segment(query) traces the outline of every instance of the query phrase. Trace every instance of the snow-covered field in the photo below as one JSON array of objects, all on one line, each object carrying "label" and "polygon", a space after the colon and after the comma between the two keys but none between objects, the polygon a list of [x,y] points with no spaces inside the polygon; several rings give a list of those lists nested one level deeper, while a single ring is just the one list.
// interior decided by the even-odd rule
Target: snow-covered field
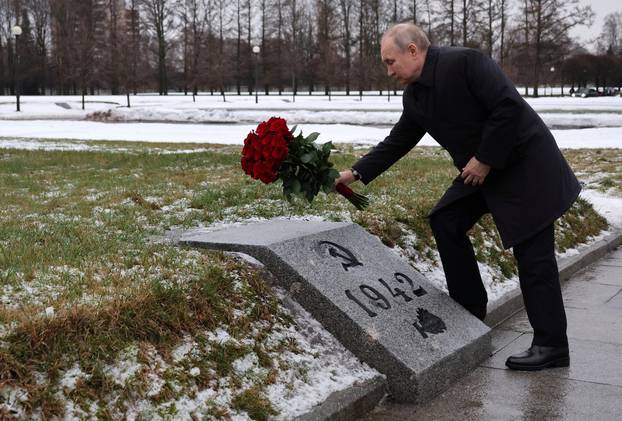
[{"label": "snow-covered field", "polygon": [[[22,148],[19,139],[55,139],[100,140],[187,143],[241,144],[249,131],[256,128],[256,124],[186,124],[164,123],[107,123],[83,121],[49,120],[19,121],[0,121],[0,147],[17,147]],[[366,145],[374,145],[388,135],[389,127],[374,127],[345,124],[299,124],[298,128],[305,133],[320,132],[319,142],[350,143]],[[603,128],[552,130],[560,148],[622,148],[622,127]],[[419,144],[430,146],[439,146],[433,138],[426,134]]]},{"label": "snow-covered field", "polygon": [[[319,141],[332,141],[338,143],[375,144],[387,135],[389,127],[400,116],[401,97],[366,96],[361,100],[357,97],[333,97],[330,103],[325,96],[297,97],[294,103],[291,96],[260,97],[260,103],[255,105],[253,96],[226,96],[226,103],[221,96],[200,95],[194,103],[191,96],[172,95],[165,97],[144,95],[131,97],[132,108],[124,108],[125,96],[88,97],[85,111],[80,110],[80,98],[75,96],[37,97],[22,97],[22,112],[16,113],[13,97],[0,97],[0,148],[62,150],[100,150],[108,148],[99,144],[90,146],[88,140],[109,140],[155,142],[241,144],[246,135],[258,122],[274,115],[283,116],[306,133],[316,131],[321,133]],[[622,148],[622,97],[591,98],[547,98],[527,99],[551,127],[564,127],[552,131],[561,148]],[[318,361],[311,365],[313,382],[301,386],[299,397],[285,396],[289,392],[275,390],[270,395],[271,400],[277,402],[285,418],[299,414],[326,397],[328,393],[374,375],[374,371],[359,365],[348,352],[325,339],[326,347],[318,346]],[[585,190],[582,194],[609,222],[613,230],[622,229],[622,198],[601,193],[595,190]],[[481,265],[482,276],[487,287],[491,303],[519,285],[516,278],[500,284],[492,284],[489,267]],[[422,263],[420,269],[438,287],[444,290],[444,277],[440,267]],[[302,311],[298,315],[298,323],[307,328],[312,322]],[[438,145],[427,134],[420,145]],[[335,379],[330,386],[320,381],[326,378]],[[413,252],[406,248],[395,251],[407,255]],[[579,249],[567,250],[564,255],[576,254]],[[322,330],[317,326],[313,326],[316,332]]]},{"label": "snow-covered field", "polygon": [[[174,95],[166,96],[141,95],[131,98],[133,108],[124,107],[126,97],[118,96],[87,97],[86,111],[81,110],[80,96],[22,97],[22,112],[16,112],[13,97],[0,97],[0,137],[9,138],[62,139],[240,144],[246,135],[257,123],[274,115],[282,116],[306,133],[316,131],[321,133],[320,141],[343,143],[375,144],[386,136],[390,127],[400,116],[401,98],[373,96],[332,97],[330,102],[325,96],[298,97],[294,103],[291,96],[263,96],[256,105],[252,96],[227,96],[225,103],[220,96],[201,95],[193,103],[192,96]],[[561,97],[526,99],[551,127],[560,147],[565,148],[594,147],[619,147],[622,143],[622,97],[581,98]],[[427,134],[422,140],[421,145],[437,145]],[[5,143],[1,146],[8,147],[16,142]]]}]

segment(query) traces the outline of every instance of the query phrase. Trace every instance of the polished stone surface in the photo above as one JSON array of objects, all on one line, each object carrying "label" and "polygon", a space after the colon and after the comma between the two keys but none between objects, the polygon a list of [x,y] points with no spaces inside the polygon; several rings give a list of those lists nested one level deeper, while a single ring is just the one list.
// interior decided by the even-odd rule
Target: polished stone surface
[{"label": "polished stone surface", "polygon": [[505,368],[506,357],[526,349],[531,345],[532,334],[524,310],[493,330],[492,339],[494,354],[475,371],[426,404],[416,405],[397,404],[387,400],[366,417],[365,421],[386,420],[534,420],[551,419],[574,420],[621,420],[622,407],[622,295],[620,286],[612,280],[612,256],[616,258],[622,257],[622,251],[618,250],[575,276],[562,286],[569,324],[570,367],[549,369],[537,372],[517,372]]},{"label": "polished stone surface", "polygon": [[602,260],[602,264],[607,265],[612,264],[620,266],[622,266],[622,246],[620,246],[606,257]]},{"label": "polished stone surface", "polygon": [[601,264],[588,271],[582,271],[581,275],[578,279],[583,280],[590,282],[595,282],[608,285],[615,285],[622,286],[622,266],[618,266]]},{"label": "polished stone surface", "polygon": [[563,290],[564,303],[566,308],[591,309],[598,308],[608,302],[622,290],[622,286],[608,285],[596,282],[594,277],[591,282],[579,280],[569,283]]},{"label": "polished stone surface", "polygon": [[384,404],[378,407],[363,420],[369,421],[464,420],[619,420],[622,413],[622,387],[603,384],[571,380],[552,376],[549,371],[527,373],[484,368],[479,369],[430,402],[421,406],[392,404]]},{"label": "polished stone surface", "polygon": [[[599,309],[585,309],[566,307],[566,314],[568,322],[568,327],[567,334],[569,338],[591,340],[612,343],[622,344],[622,312],[612,307],[603,304]],[[512,330],[522,332],[532,332],[526,313],[522,311],[499,326],[503,329]]]},{"label": "polished stone surface", "polygon": [[345,346],[362,360],[386,375],[390,393],[397,400],[423,403],[475,368],[490,355],[490,329],[445,294],[438,290],[406,261],[356,224],[306,221],[293,221],[279,219],[228,228],[218,231],[193,231],[183,234],[179,243],[190,246],[213,248],[247,253],[265,265],[291,297],[304,307]]}]

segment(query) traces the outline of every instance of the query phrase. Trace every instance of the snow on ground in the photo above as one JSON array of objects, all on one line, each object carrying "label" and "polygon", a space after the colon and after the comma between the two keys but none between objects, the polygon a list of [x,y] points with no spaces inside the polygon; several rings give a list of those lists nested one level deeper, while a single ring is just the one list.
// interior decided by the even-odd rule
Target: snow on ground
[{"label": "snow on ground", "polygon": [[[321,132],[320,142],[375,144],[387,135],[391,126],[399,117],[402,105],[400,97],[372,96],[333,96],[330,102],[322,95],[296,97],[272,95],[260,97],[259,103],[255,104],[253,96],[227,95],[225,103],[220,96],[201,94],[193,103],[192,96],[176,95],[163,96],[151,95],[131,96],[132,108],[125,108],[125,96],[105,96],[87,97],[86,111],[81,110],[80,96],[66,96],[22,97],[22,112],[16,113],[13,97],[0,97],[0,137],[9,138],[103,140],[236,144],[241,144],[247,133],[256,127],[257,123],[274,115],[281,116],[307,133]],[[573,130],[553,130],[560,148],[589,147],[619,147],[622,142],[622,97],[577,98],[565,97],[526,98],[551,127]],[[419,144],[426,145],[437,145],[427,134]],[[13,141],[11,146],[5,142],[1,147],[17,147]]]},{"label": "snow on ground", "polygon": [[[36,139],[116,140],[121,141],[232,144],[242,144],[248,132],[256,128],[256,125],[239,124],[233,125],[213,124],[121,123],[106,123],[82,121],[66,121],[40,120],[24,122],[11,120],[0,122],[0,148],[9,148],[28,149],[37,144]],[[320,132],[319,142],[349,143],[374,145],[387,136],[390,128],[382,128],[343,124],[302,124],[297,127],[305,133]],[[561,148],[622,148],[622,127],[609,128],[576,129],[566,130],[551,130]],[[439,146],[433,138],[426,134],[418,145]],[[17,141],[18,137],[30,139],[23,144]]]},{"label": "snow on ground", "polygon": [[584,189],[581,193],[581,197],[589,201],[597,212],[604,217],[605,217],[612,228],[622,229],[622,197],[612,195],[608,195],[599,191],[591,189]]},{"label": "snow on ground", "polygon": [[[22,112],[16,112],[13,97],[0,97],[0,120],[56,119],[61,120],[104,119],[108,121],[145,122],[154,122],[254,124],[273,115],[279,115],[293,122],[309,124],[336,124],[344,122],[378,126],[391,126],[399,117],[402,105],[400,91],[397,96],[381,96],[370,93],[361,99],[357,96],[333,96],[329,102],[326,96],[297,96],[295,103],[291,96],[270,95],[261,97],[256,105],[253,96],[228,95],[225,102],[220,96],[200,95],[193,101],[192,96],[176,95],[163,96],[151,95],[131,96],[132,107],[127,109],[125,96],[103,96],[87,97],[86,110],[81,110],[81,98],[77,96],[22,97]],[[581,98],[561,97],[526,98],[549,126],[566,128],[622,126],[622,97]]]}]

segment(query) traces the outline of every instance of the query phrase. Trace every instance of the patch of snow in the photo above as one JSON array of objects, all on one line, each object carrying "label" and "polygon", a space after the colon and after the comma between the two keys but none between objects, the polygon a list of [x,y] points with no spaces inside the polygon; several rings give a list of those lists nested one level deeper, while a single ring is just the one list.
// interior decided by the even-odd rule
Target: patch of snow
[{"label": "patch of snow", "polygon": [[247,354],[243,357],[234,361],[232,365],[233,370],[239,375],[241,375],[250,370],[259,366],[259,362],[256,354],[251,352]]},{"label": "patch of snow", "polygon": [[103,371],[110,376],[115,383],[121,386],[125,385],[126,381],[140,371],[141,365],[137,360],[138,347],[134,346],[131,346],[122,352],[115,363],[115,364],[106,366]]},{"label": "patch of snow", "polygon": [[176,347],[171,353],[173,361],[178,362],[184,359],[197,345],[197,344],[189,335],[185,335],[181,344]]},{"label": "patch of snow", "polygon": [[63,389],[67,389],[70,391],[74,390],[77,380],[85,376],[80,367],[79,364],[74,364],[74,366],[70,369],[65,372],[60,381],[59,384]]},{"label": "patch of snow", "polygon": [[593,189],[583,189],[580,196],[590,202],[598,213],[607,219],[608,223],[615,228],[622,228],[622,197],[609,195]]},{"label": "patch of snow", "polygon": [[280,371],[278,381],[274,384],[267,386],[266,393],[270,400],[280,413],[275,419],[282,420],[289,420],[309,411],[314,406],[325,400],[333,392],[344,389],[358,382],[367,380],[379,375],[377,371],[362,363],[315,320],[310,314],[294,301],[288,298],[283,290],[277,288],[277,293],[294,315],[297,324],[281,332],[274,332],[269,339],[275,342],[287,337],[294,337],[302,349],[312,351],[299,354],[287,352],[282,356],[285,364],[288,368],[284,371]]}]

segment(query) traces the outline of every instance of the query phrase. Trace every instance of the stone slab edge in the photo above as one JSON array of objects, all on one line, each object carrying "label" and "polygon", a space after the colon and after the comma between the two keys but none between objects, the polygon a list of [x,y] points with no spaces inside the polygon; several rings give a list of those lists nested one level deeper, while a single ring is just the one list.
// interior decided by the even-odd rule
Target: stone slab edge
[{"label": "stone slab edge", "polygon": [[384,376],[377,376],[369,380],[355,384],[343,390],[334,392],[323,402],[314,407],[311,411],[295,418],[294,421],[348,421],[358,419],[364,416],[377,406],[380,401],[386,394],[386,382]]},{"label": "stone slab edge", "polygon": [[[604,238],[595,242],[576,255],[560,259],[558,263],[560,278],[560,282],[566,281],[575,273],[603,257],[609,252],[622,244],[622,231],[617,231]],[[489,310],[485,322],[491,328],[499,324],[524,308],[522,296],[519,288],[509,292],[499,300],[497,305]]]}]

